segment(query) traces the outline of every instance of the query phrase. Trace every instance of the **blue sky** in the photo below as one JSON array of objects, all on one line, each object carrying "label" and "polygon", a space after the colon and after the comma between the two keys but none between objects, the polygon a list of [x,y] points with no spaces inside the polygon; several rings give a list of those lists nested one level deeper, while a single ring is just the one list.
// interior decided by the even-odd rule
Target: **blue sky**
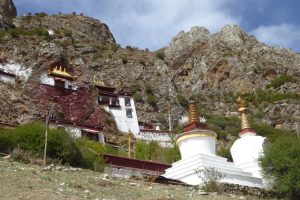
[{"label": "blue sky", "polygon": [[55,14],[59,12],[66,13],[70,13],[74,11],[100,20],[108,25],[117,42],[123,46],[129,45],[154,50],[167,46],[173,36],[175,36],[180,30],[189,31],[192,26],[204,26],[212,33],[218,32],[225,24],[235,24],[239,25],[247,32],[256,36],[259,41],[274,46],[280,46],[293,49],[295,51],[300,52],[300,1],[292,0],[279,1],[275,0],[14,0],[19,15],[27,13],[45,12],[49,14]]}]

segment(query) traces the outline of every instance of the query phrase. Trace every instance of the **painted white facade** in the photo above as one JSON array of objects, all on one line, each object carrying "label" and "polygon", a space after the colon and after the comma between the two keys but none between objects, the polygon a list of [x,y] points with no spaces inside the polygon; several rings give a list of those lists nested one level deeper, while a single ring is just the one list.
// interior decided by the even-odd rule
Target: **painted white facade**
[{"label": "painted white facade", "polygon": [[[42,84],[44,84],[52,86],[56,85],[55,84],[55,79],[53,77],[49,76],[48,75],[47,73],[43,73],[42,75],[41,73],[40,80]],[[76,84],[66,79],[62,79],[65,81],[64,84],[64,88],[66,89],[77,90],[78,88]]]},{"label": "painted white facade", "polygon": [[173,134],[167,131],[163,132],[165,131],[147,130],[140,130],[139,134],[135,135],[136,139],[141,140],[148,141],[146,142],[155,141],[161,146],[164,147],[172,147],[171,140],[170,134],[171,135]]},{"label": "painted white facade", "polygon": [[8,75],[2,74],[0,72],[0,82],[9,84],[13,84],[14,85],[16,83],[15,79],[16,78]]},{"label": "painted white facade", "polygon": [[214,134],[208,133],[212,131],[201,129],[194,129],[194,130],[184,133],[177,138],[177,143],[179,147],[182,159],[172,164],[171,168],[165,170],[165,174],[161,175],[167,178],[181,181],[190,185],[199,185],[203,184],[202,173],[197,173],[196,170],[204,170],[207,168],[213,168],[218,171],[224,174],[224,178],[220,180],[220,182],[238,184],[253,187],[262,187],[263,183],[261,178],[253,176],[252,173],[244,171],[242,168],[237,167],[234,163],[228,162],[226,158],[224,158],[215,155],[215,139]]},{"label": "painted white facade", "polygon": [[[123,132],[129,133],[130,132],[136,137],[139,133],[140,132],[138,122],[136,110],[133,98],[132,97],[128,97],[120,96],[118,98],[120,107],[110,107],[107,105],[105,105],[103,106],[106,111],[112,114],[114,118],[117,125],[118,129],[119,130]],[[125,103],[125,98],[130,98],[130,106],[126,106]],[[128,116],[126,112],[127,110],[131,110],[131,117]]]},{"label": "painted white facade", "polygon": [[250,172],[253,176],[257,177],[262,178],[261,172],[260,168],[258,164],[258,159],[263,153],[263,145],[266,139],[265,137],[260,136],[256,136],[252,134],[249,134],[245,133],[242,137],[235,141],[230,150],[235,166],[236,166],[242,169],[246,172]]},{"label": "painted white facade", "polygon": [[32,71],[32,69],[30,68],[28,68],[12,61],[8,61],[8,63],[2,64],[0,64],[0,69],[4,71],[5,72],[16,75],[21,81],[25,81],[26,82],[31,75]]}]

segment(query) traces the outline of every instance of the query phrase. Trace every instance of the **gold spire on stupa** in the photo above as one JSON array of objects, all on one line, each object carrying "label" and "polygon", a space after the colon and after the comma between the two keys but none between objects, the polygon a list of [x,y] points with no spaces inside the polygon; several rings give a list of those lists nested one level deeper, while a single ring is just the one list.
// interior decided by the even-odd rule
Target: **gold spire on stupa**
[{"label": "gold spire on stupa", "polygon": [[75,78],[76,80],[76,77],[71,75],[71,74],[66,71],[66,68],[62,68],[61,66],[57,67],[59,66],[55,66],[51,71],[49,68],[48,73],[48,75],[54,75],[63,77],[74,80]]},{"label": "gold spire on stupa", "polygon": [[189,103],[189,111],[188,122],[191,123],[199,123],[199,114],[197,110],[196,105],[194,100],[191,100]]},{"label": "gold spire on stupa", "polygon": [[238,110],[241,114],[241,130],[249,128],[251,128],[247,118],[246,113],[247,107],[246,109],[246,104],[245,100],[244,100],[240,97],[238,97],[236,101],[236,102],[238,106]]}]

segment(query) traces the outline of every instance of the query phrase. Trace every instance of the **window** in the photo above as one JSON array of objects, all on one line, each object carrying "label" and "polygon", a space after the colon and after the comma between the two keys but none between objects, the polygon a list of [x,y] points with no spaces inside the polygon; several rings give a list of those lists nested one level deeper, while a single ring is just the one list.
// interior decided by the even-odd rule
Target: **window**
[{"label": "window", "polygon": [[65,86],[65,81],[59,80],[55,80],[54,86],[60,88],[64,88]]},{"label": "window", "polygon": [[125,106],[130,107],[131,107],[131,105],[130,98],[125,98]]},{"label": "window", "polygon": [[132,111],[132,109],[126,109],[126,114],[127,118],[133,118]]}]

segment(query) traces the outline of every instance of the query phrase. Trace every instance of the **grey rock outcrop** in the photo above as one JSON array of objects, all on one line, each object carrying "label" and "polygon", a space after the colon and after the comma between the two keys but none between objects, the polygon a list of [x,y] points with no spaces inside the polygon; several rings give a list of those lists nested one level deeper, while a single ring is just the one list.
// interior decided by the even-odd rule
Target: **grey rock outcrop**
[{"label": "grey rock outcrop", "polygon": [[15,18],[17,15],[17,10],[13,2],[13,0],[0,0],[0,14],[2,17],[11,18]]}]

